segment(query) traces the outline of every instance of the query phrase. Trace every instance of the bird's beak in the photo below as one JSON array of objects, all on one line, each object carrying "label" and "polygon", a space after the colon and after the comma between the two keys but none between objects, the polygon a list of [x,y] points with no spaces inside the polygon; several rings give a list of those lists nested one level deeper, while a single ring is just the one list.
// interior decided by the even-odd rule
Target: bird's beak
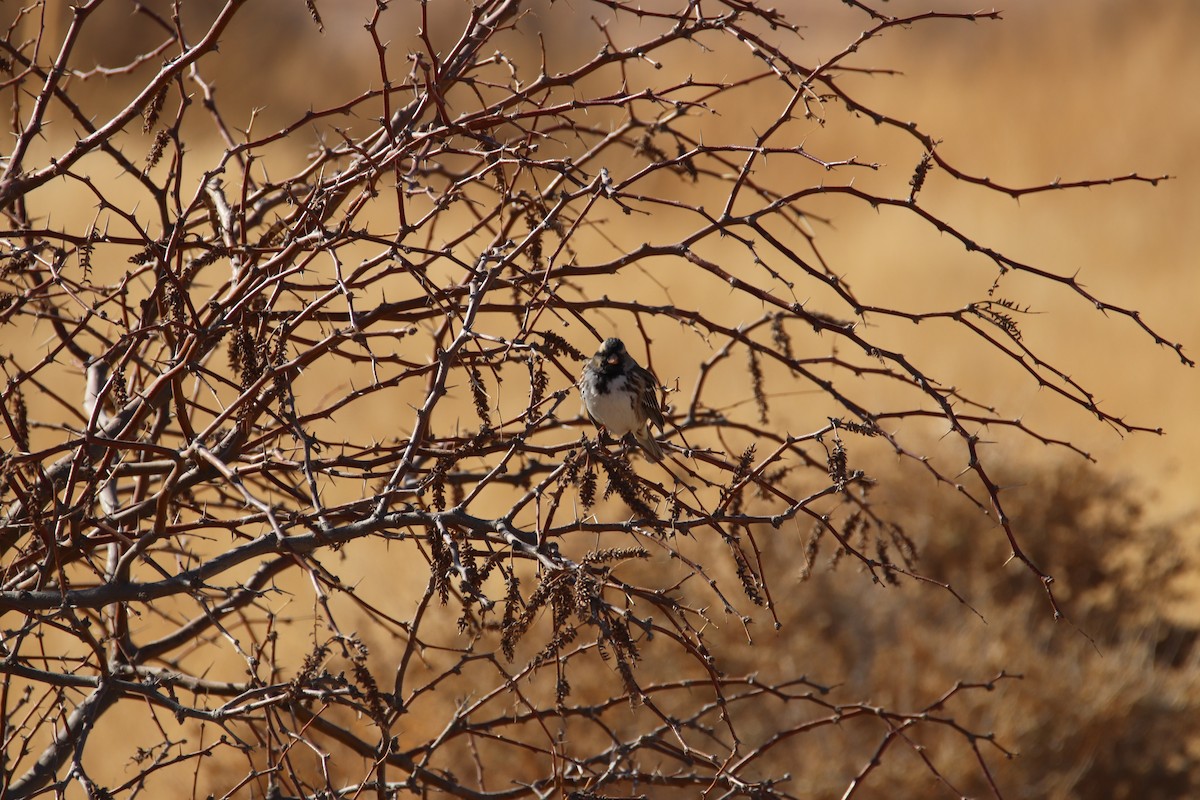
[{"label": "bird's beak", "polygon": [[614,354],[615,355],[611,355],[605,359],[605,363],[614,366],[618,364],[620,360],[618,356]]}]

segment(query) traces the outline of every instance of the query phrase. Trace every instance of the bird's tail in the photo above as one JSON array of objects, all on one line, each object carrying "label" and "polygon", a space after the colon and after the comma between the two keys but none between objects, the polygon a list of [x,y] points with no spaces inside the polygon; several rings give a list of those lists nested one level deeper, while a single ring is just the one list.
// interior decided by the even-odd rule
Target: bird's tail
[{"label": "bird's tail", "polygon": [[652,462],[660,462],[665,456],[660,444],[654,437],[649,428],[644,428],[639,431],[634,431],[634,437],[639,446],[643,449]]}]

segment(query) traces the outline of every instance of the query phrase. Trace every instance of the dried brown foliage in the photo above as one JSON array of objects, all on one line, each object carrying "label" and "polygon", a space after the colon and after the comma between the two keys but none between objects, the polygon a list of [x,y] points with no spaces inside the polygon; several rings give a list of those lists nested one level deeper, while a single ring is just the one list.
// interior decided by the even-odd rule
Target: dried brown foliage
[{"label": "dried brown foliage", "polygon": [[[905,611],[872,588],[893,584],[937,595],[946,619],[974,621],[968,602],[994,591],[1060,612],[1059,569],[1084,629],[1141,618],[1105,594],[1146,580],[1097,560],[1066,558],[1014,518],[983,434],[1082,451],[968,396],[864,321],[920,322],[996,357],[1033,383],[1120,432],[1149,431],[1110,412],[1021,332],[1026,303],[1006,294],[1010,275],[1055,286],[1192,362],[1138,313],[1095,296],[1072,276],[1017,261],[921,204],[946,180],[1009,196],[1160,178],[1135,175],[1013,188],[967,172],[943,157],[933,136],[861,95],[855,77],[886,77],[857,54],[914,26],[996,21],[997,12],[889,17],[886,4],[846,2],[863,32],[818,60],[789,18],[754,2],[549,4],[481,0],[440,16],[432,4],[365,4],[366,27],[335,34],[333,5],[309,0],[269,8],[290,39],[318,36],[306,60],[365,54],[375,73],[337,99],[265,124],[257,116],[285,87],[266,83],[250,109],[228,104],[212,83],[254,3],[88,3],[6,5],[0,85],[11,111],[0,185],[0,323],[5,327],[1,550],[3,798],[177,796],[510,798],[896,796],[902,786],[1003,794],[996,770],[1014,750],[985,726],[1014,677],[1004,664],[914,682],[911,695],[873,702],[869,653],[884,630],[863,603]],[[905,216],[931,237],[953,239],[991,286],[965,306],[919,311],[864,301],[818,244],[830,199]],[[582,357],[618,332],[671,389],[666,469],[593,437],[572,393]],[[879,510],[861,453],[888,454],[934,482],[920,491],[987,514],[1027,585],[1009,590],[971,572],[973,544],[930,534],[921,564],[908,520]],[[915,155],[896,167],[805,146],[803,130],[865,128],[899,141]],[[123,63],[94,67],[79,54],[115,5],[151,33]],[[932,418],[955,445],[949,461],[927,457],[928,439],[895,427]],[[770,649],[752,632],[755,619],[820,635]],[[966,577],[942,575],[938,550],[964,553]],[[812,415],[787,402],[798,385],[831,413]],[[252,38],[259,64],[280,44],[260,25]],[[929,617],[904,621],[927,643],[941,635]],[[739,121],[732,111],[748,93],[762,117]],[[1058,511],[1087,502],[1042,492]],[[90,213],[79,223],[65,208],[82,197]],[[1156,556],[1145,568],[1169,577],[1173,564]]]}]

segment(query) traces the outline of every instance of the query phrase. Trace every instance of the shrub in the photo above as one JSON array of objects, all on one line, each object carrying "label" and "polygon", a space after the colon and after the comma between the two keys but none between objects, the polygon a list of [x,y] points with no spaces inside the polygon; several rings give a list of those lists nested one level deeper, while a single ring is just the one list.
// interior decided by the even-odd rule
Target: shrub
[{"label": "shrub", "polygon": [[[1123,432],[1152,431],[1105,408],[1025,331],[1028,285],[1054,287],[1191,365],[1189,357],[1136,311],[1094,294],[1074,277],[1018,260],[938,209],[956,186],[1007,198],[1112,184],[1154,184],[1165,177],[1139,174],[1012,187],[959,166],[921,125],[897,116],[862,83],[891,75],[860,55],[911,28],[997,21],[999,13],[931,12],[897,18],[857,0],[840,9],[856,30],[827,54],[811,49],[794,20],[754,2],[363,4],[364,28],[318,3],[130,3],[13,5],[1,54],[11,142],[0,177],[0,323],[5,326],[2,562],[4,795],[352,797],[771,797],[1001,791],[996,768],[1024,736],[1021,687],[1003,666],[1037,653],[1048,672],[1077,657],[1078,679],[1121,690],[1042,718],[1051,732],[1028,761],[1065,786],[1043,760],[1067,751],[1080,788],[1094,781],[1194,786],[1174,747],[1148,753],[1126,739],[1106,739],[1109,776],[1080,762],[1107,721],[1125,715],[1153,734],[1187,722],[1174,678],[1139,682],[1152,663],[1131,631],[1151,619],[1121,594],[1173,573],[1168,536],[1050,476],[1030,505],[1011,504],[985,435],[1079,451],[1078,446],[1000,411],[986,397],[949,381],[937,357],[952,347]],[[664,384],[669,458],[661,468],[594,434],[573,393],[582,362],[614,332]],[[911,533],[922,517],[894,518],[874,501],[874,482],[916,485],[867,467],[887,456],[933,482],[920,497],[954,497],[998,526],[969,539]],[[950,278],[922,278],[898,255],[895,273],[852,283],[853,254],[825,248],[837,221],[896,245],[920,239],[914,262],[952,249]],[[1034,592],[968,559],[982,537],[999,542]],[[1083,634],[1060,643],[1030,609],[1057,615],[1068,595]],[[997,602],[1000,636],[986,636],[967,605]],[[840,566],[793,585],[808,558],[836,553]],[[1086,636],[1124,656],[1099,664],[1078,654]],[[1058,536],[1095,515],[1090,542]],[[896,279],[927,302],[916,308],[894,293]]]}]

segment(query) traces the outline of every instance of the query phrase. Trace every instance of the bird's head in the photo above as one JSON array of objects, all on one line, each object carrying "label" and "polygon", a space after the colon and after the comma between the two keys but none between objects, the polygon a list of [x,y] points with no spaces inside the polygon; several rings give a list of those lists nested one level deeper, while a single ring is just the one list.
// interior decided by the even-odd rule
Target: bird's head
[{"label": "bird's head", "polygon": [[598,353],[602,362],[606,366],[616,366],[621,363],[625,354],[625,347],[622,341],[617,338],[608,338],[603,343]]}]

